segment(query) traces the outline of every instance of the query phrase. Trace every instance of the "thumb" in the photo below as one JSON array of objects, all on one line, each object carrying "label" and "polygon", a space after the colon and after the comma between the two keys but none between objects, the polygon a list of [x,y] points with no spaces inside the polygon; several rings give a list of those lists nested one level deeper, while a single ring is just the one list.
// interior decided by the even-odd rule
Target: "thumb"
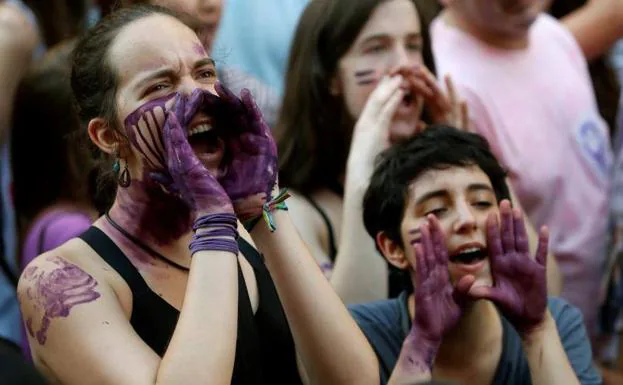
[{"label": "thumb", "polygon": [[471,274],[462,277],[456,284],[453,293],[453,297],[456,303],[460,306],[464,305],[468,301],[470,300],[470,290],[475,282],[476,278]]},{"label": "thumb", "polygon": [[494,287],[484,286],[479,286],[470,288],[469,293],[469,297],[475,300],[488,300],[498,304],[505,304],[505,298],[503,294],[499,290]]}]

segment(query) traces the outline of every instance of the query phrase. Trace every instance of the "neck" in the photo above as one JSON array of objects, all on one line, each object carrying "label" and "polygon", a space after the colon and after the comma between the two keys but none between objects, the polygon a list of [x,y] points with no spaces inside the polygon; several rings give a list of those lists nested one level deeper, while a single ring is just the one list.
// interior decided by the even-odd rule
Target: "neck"
[{"label": "neck", "polygon": [[[472,357],[480,355],[480,353],[489,350],[492,345],[499,341],[499,337],[502,331],[502,327],[500,317],[494,305],[488,301],[481,300],[473,303],[469,307],[465,309],[458,324],[444,336],[442,343],[435,359],[435,365],[452,367],[457,368],[465,363],[474,362],[474,360],[465,360],[465,357]],[[416,310],[413,293],[409,298],[409,312],[412,321]]]},{"label": "neck", "polygon": [[146,243],[163,247],[172,244],[191,231],[194,214],[180,199],[163,191],[161,187],[155,184],[133,179],[129,187],[125,188],[119,187],[113,205],[110,210],[110,217],[128,232]]},{"label": "neck", "polygon": [[465,33],[471,35],[480,41],[492,47],[508,50],[516,50],[528,48],[529,38],[529,34],[527,30],[524,34],[513,36],[504,36],[497,34],[484,31],[468,21],[464,16],[453,7],[449,7],[442,12],[442,20],[449,25],[458,29]]}]

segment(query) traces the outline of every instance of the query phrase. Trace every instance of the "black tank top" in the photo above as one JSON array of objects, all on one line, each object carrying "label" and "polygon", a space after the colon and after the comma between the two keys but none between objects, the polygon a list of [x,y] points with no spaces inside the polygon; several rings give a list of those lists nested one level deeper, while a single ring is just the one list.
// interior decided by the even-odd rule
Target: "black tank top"
[{"label": "black tank top", "polygon": [[[272,280],[260,254],[248,243],[239,237],[239,247],[246,260],[250,263],[255,273],[260,300],[258,309],[254,316],[240,264],[238,264],[238,326],[234,369],[231,384],[302,384],[298,373],[293,339],[282,307]],[[138,334],[159,356],[163,356],[174,331],[180,312],[164,300],[150,289],[138,271],[116,244],[104,233],[96,227],[92,227],[80,236],[94,251],[121,275],[131,289],[133,297],[133,305],[130,323]]]}]

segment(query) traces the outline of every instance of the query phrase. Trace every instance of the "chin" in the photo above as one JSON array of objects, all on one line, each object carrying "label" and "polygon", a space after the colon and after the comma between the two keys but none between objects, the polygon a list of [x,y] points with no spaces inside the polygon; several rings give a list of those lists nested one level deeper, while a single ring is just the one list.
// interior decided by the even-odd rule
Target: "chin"
[{"label": "chin", "polygon": [[392,124],[389,130],[390,134],[390,142],[394,143],[409,139],[410,138],[417,134],[417,125],[413,123],[415,120],[395,120]]}]

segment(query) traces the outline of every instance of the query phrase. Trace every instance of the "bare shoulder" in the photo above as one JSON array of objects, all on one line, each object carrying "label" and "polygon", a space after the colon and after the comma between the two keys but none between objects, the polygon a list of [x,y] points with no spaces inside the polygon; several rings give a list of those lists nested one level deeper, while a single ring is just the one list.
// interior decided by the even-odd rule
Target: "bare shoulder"
[{"label": "bare shoulder", "polygon": [[327,227],[321,215],[318,211],[310,202],[307,198],[294,192],[288,202],[288,206],[292,220],[296,227],[301,237],[308,247],[314,258],[321,267],[324,266],[325,275],[329,276],[331,269],[325,267],[330,265],[329,252],[329,235]]},{"label": "bare shoulder", "polygon": [[62,246],[40,255],[27,265],[20,277],[17,290],[24,319],[29,335],[41,345],[45,344],[52,321],[56,318],[67,318],[78,306],[94,302],[101,298],[104,293],[112,294],[112,290],[108,284],[105,274],[98,273],[97,263],[90,263],[85,259],[75,258],[76,246],[73,240]]},{"label": "bare shoulder", "polygon": [[301,235],[306,239],[309,235],[307,234],[319,234],[324,227],[322,218],[318,211],[309,201],[305,196],[295,191],[290,191],[291,196],[287,201],[288,209],[292,218],[292,219]]},{"label": "bare shoulder", "polygon": [[[123,296],[115,288],[115,273],[85,244],[79,239],[72,239],[63,245],[37,257],[24,270],[18,283],[18,297],[34,362],[48,378],[63,384],[82,384],[84,379],[98,373],[91,383],[104,384],[122,383],[130,378],[127,383],[148,383],[147,379],[153,376],[159,360],[156,354],[140,339],[131,326]],[[124,369],[123,363],[127,364],[131,371]],[[115,355],[110,355],[109,351],[116,351]]]}]

